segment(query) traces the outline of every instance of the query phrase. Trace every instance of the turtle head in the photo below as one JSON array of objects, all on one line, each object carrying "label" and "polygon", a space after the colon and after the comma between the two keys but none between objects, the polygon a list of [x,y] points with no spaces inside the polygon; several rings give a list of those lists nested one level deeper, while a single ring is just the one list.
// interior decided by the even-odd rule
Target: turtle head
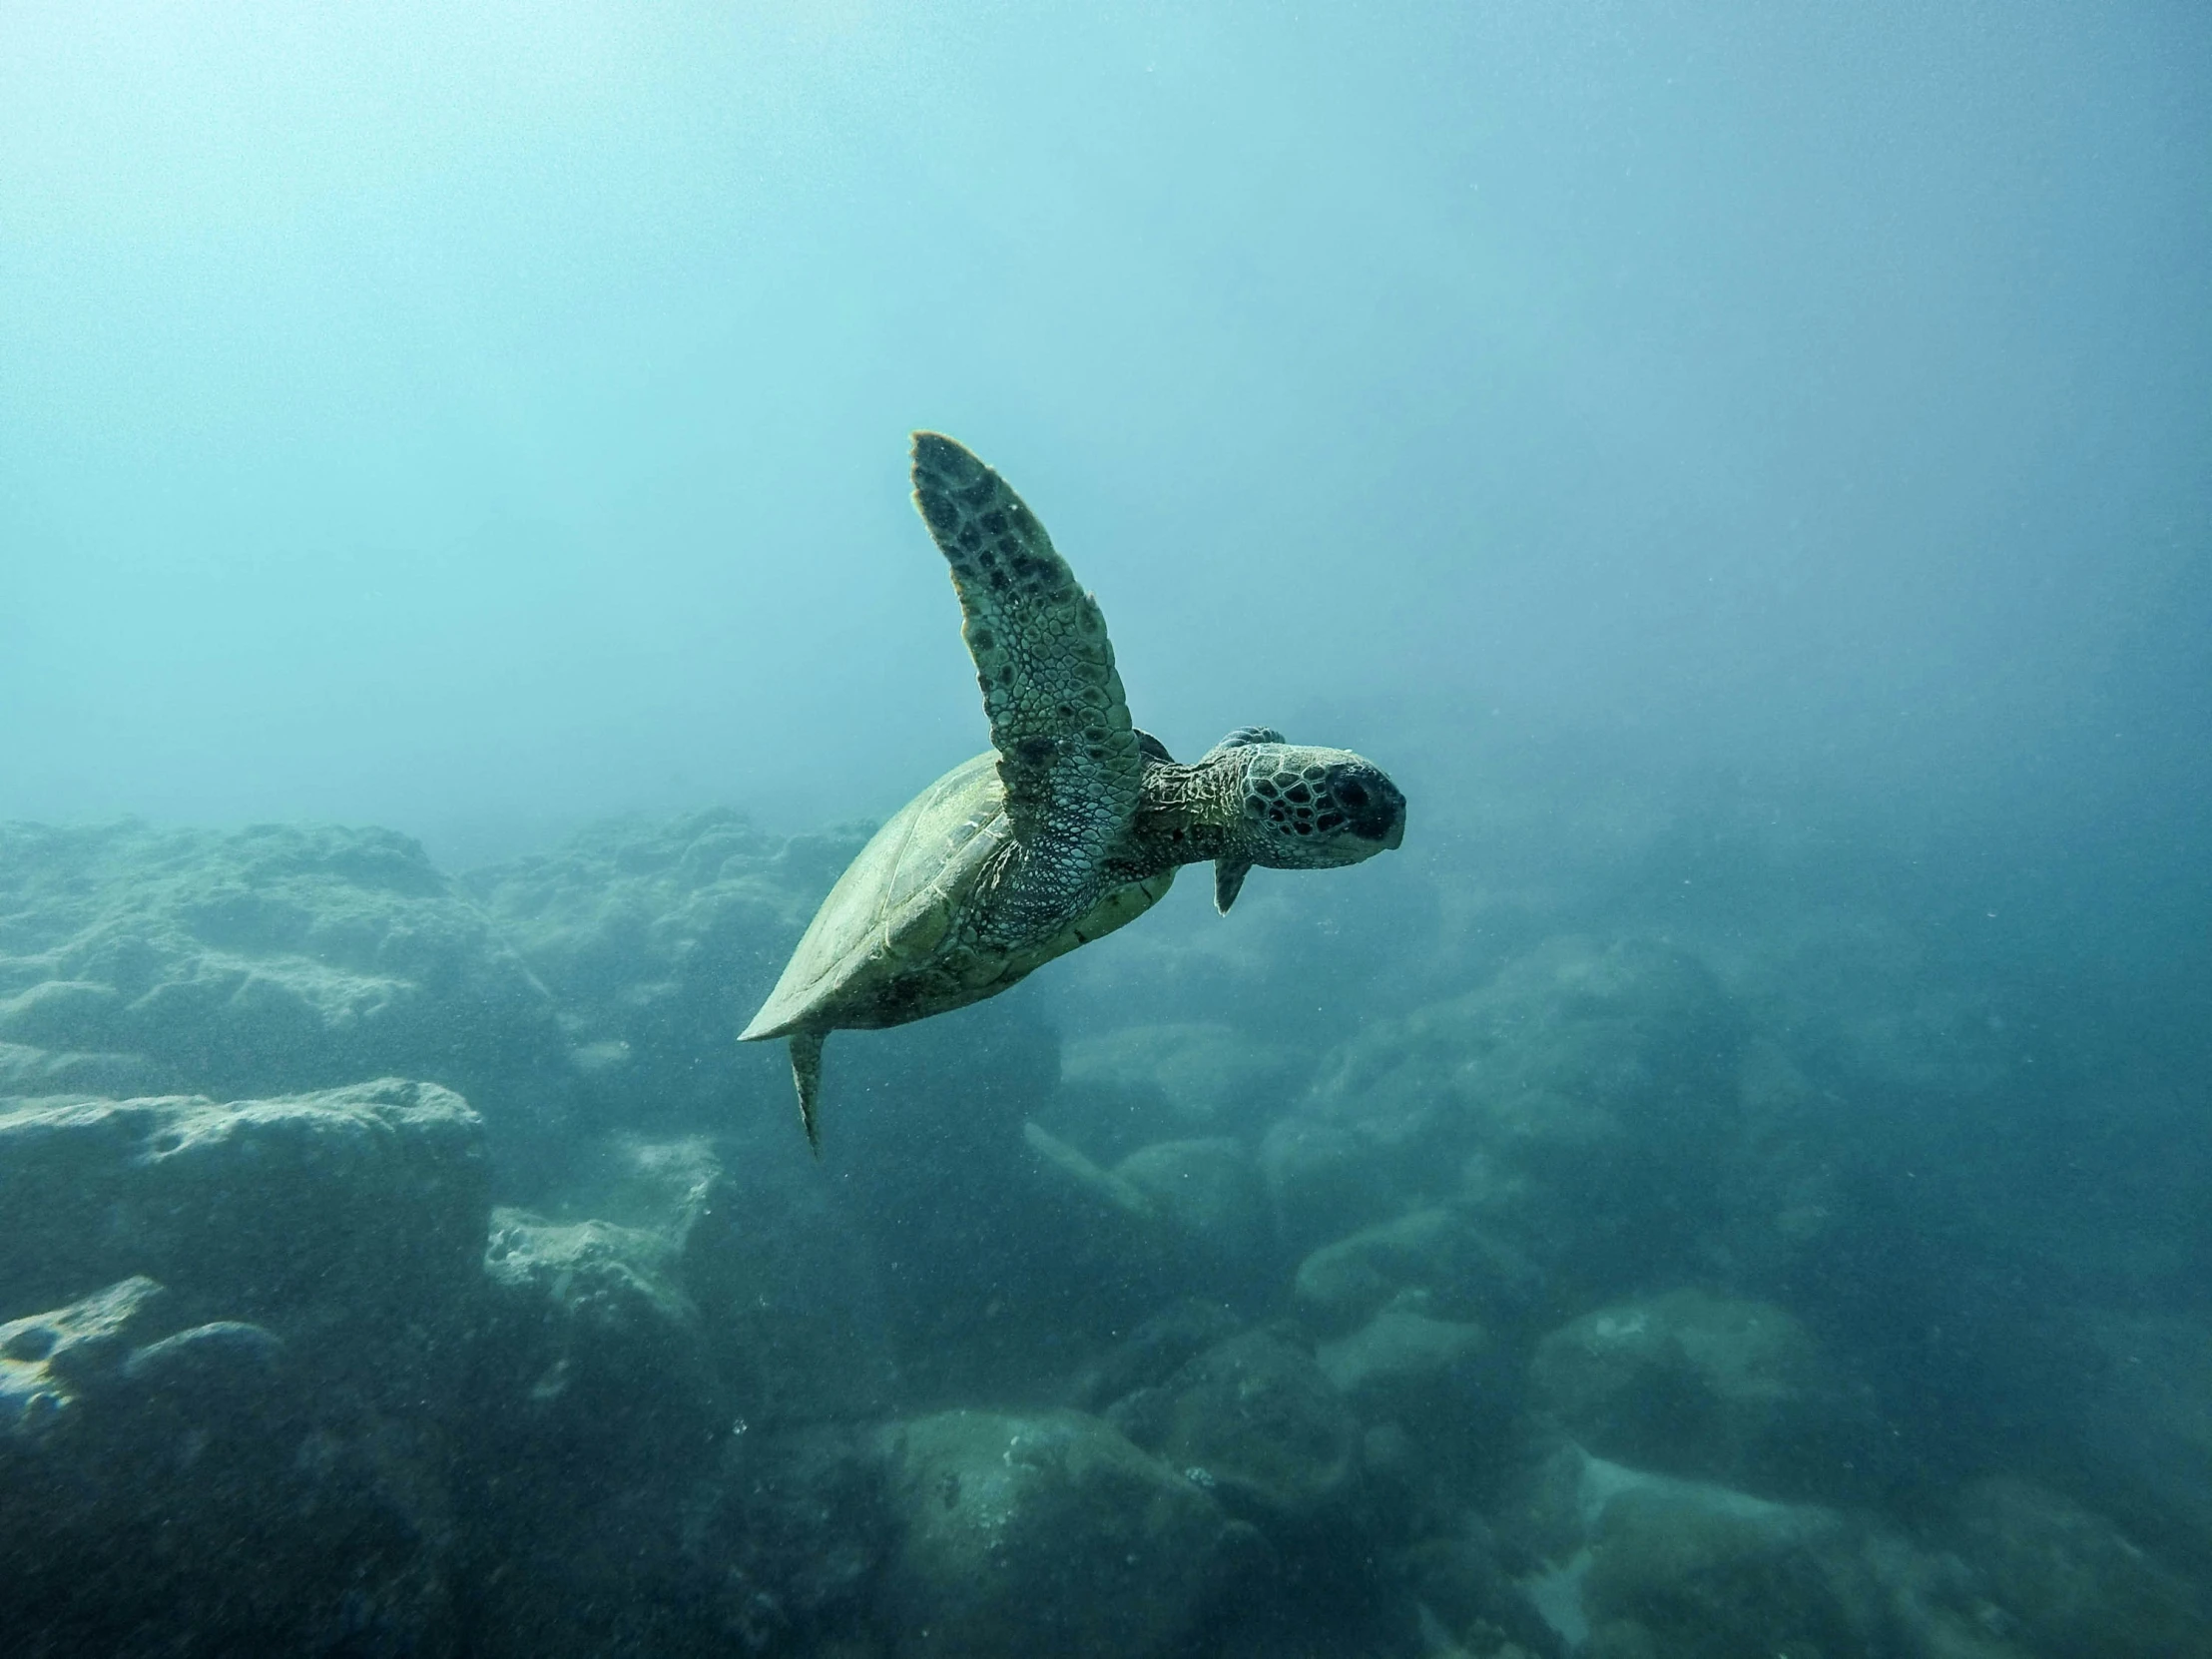
[{"label": "turtle head", "polygon": [[1207,760],[1237,769],[1240,797],[1239,850],[1245,862],[1281,868],[1338,867],[1355,863],[1402,843],[1406,812],[1405,797],[1378,766],[1350,750],[1291,745],[1270,728],[1245,728],[1218,744]]}]

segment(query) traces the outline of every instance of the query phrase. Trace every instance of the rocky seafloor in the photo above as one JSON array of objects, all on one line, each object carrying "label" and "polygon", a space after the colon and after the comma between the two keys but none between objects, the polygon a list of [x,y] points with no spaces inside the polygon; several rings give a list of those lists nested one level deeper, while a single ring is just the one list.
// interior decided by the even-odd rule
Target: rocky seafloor
[{"label": "rocky seafloor", "polygon": [[399,834],[340,829],[0,828],[0,1650],[12,1655],[732,1655],[1593,1659],[2146,1659],[2212,1654],[2212,1249],[2202,1075],[2152,1055],[2068,981],[1958,945],[1956,927],[1879,882],[1813,888],[1779,851],[1728,896],[1684,902],[1710,867],[1662,850],[1604,890],[1484,881],[1439,859],[1386,885],[1257,883],[1230,923],[1164,914],[979,1009],[831,1044],[822,1163],[800,1138],[781,1049],[733,1043],[856,836],[777,837],[715,814],[594,830],[555,852],[451,877]]}]

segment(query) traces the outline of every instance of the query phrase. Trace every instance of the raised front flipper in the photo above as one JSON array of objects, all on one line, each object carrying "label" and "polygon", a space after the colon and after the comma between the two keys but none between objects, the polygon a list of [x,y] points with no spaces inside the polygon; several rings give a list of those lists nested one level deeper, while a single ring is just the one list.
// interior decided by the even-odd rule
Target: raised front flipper
[{"label": "raised front flipper", "polygon": [[1103,860],[1128,829],[1137,811],[1143,763],[1101,612],[1053,547],[1043,527],[1009,486],[963,446],[940,434],[921,432],[912,440],[915,502],[948,563],[964,616],[964,637],[976,667],[1005,791],[1005,812],[1024,856],[1006,918],[1017,931],[1054,924],[1081,912],[1095,899]]}]

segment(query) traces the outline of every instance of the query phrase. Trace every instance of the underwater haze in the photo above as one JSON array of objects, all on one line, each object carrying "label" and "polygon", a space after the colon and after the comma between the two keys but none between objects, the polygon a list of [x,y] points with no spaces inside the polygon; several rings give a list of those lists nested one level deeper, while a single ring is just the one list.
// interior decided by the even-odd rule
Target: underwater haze
[{"label": "underwater haze", "polygon": [[[0,0],[0,1646],[19,1653],[1236,1659],[2212,1659],[2212,11],[2185,3],[1387,4],[70,5]],[[780,1043],[736,1043],[871,828],[992,740],[941,556],[909,493],[913,431],[949,433],[1017,488],[1104,614],[1134,721],[1186,763],[1248,724],[1372,757],[1406,795],[1405,840],[1349,870],[1258,869],[1225,916],[1203,866],[1136,922],[975,1007],[830,1040],[815,1161]]]}]

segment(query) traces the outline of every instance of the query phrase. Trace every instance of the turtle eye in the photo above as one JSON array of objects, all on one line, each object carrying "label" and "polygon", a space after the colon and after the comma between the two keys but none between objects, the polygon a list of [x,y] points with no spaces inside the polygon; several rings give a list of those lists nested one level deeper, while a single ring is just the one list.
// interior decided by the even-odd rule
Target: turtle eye
[{"label": "turtle eye", "polygon": [[1369,791],[1356,779],[1342,779],[1335,784],[1333,792],[1338,802],[1349,812],[1357,814],[1370,803]]}]

